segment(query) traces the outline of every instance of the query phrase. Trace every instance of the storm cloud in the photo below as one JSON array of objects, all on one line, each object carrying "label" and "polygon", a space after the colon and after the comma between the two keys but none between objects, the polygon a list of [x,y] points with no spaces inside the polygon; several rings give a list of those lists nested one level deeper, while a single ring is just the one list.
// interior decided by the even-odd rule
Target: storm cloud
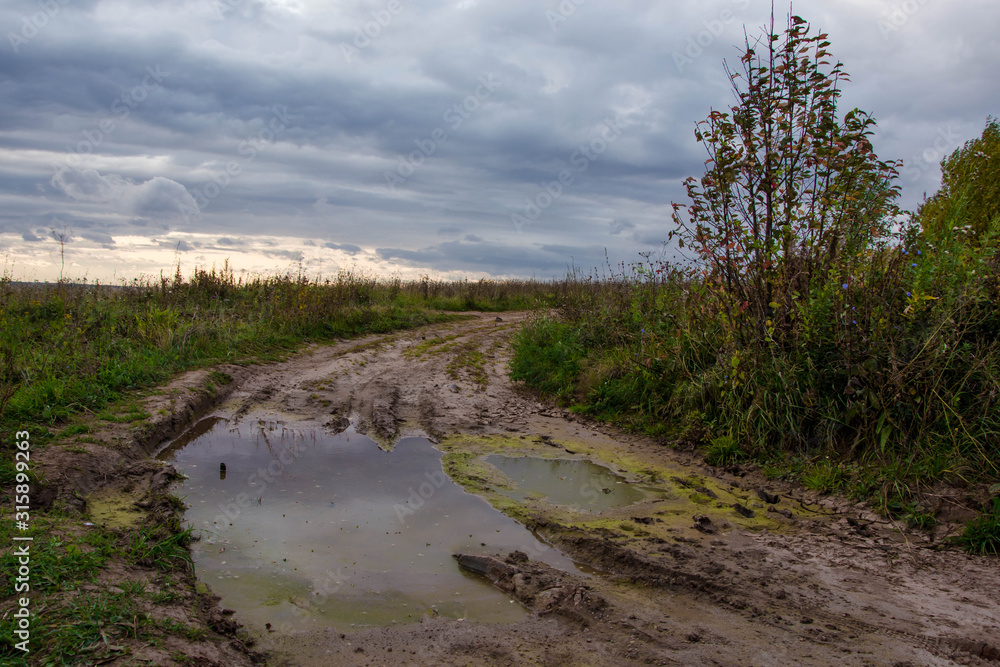
[{"label": "storm cloud", "polygon": [[[320,272],[349,266],[401,274],[559,276],[567,270],[633,260],[668,240],[671,201],[684,202],[683,178],[703,173],[705,154],[693,137],[694,123],[732,100],[722,62],[738,58],[744,27],[756,35],[771,11],[763,0],[655,2],[651,0],[383,0],[53,1],[10,0],[0,11],[0,241],[40,278],[53,277],[51,228],[64,227],[76,233],[67,254],[76,270],[113,265],[119,276],[177,262],[213,262],[223,257],[244,268],[285,270],[291,261]],[[832,51],[854,78],[845,86],[844,111],[858,105],[879,119],[875,145],[882,159],[902,159],[903,204],[911,209],[938,186],[940,159],[982,131],[988,115],[1000,113],[1000,90],[994,81],[1000,61],[1000,6],[991,1],[799,0],[794,10],[830,36]]]}]

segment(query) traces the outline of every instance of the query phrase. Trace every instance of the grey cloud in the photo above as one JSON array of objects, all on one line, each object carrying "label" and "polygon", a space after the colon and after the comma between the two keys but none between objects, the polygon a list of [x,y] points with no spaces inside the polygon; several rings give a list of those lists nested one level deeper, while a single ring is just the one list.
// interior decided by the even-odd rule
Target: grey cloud
[{"label": "grey cloud", "polygon": [[103,175],[92,169],[60,169],[51,179],[51,184],[76,201],[99,204],[112,204],[121,201],[130,214],[142,217],[160,218],[165,217],[180,217],[182,205],[190,210],[197,211],[197,205],[184,186],[170,179],[158,176],[137,184],[117,174]]},{"label": "grey cloud", "polygon": [[97,202],[102,203],[121,198],[124,181],[117,177],[106,178],[93,169],[86,169],[78,170],[66,169],[58,172],[52,177],[51,184],[76,201]]},{"label": "grey cloud", "polygon": [[132,212],[136,215],[154,217],[180,217],[181,206],[185,206],[191,209],[196,209],[196,203],[183,185],[172,180],[157,176],[143,183],[131,187],[130,195]]},{"label": "grey cloud", "polygon": [[625,231],[632,230],[636,227],[635,223],[629,220],[621,218],[615,218],[610,224],[610,234],[614,235],[618,235]]},{"label": "grey cloud", "polygon": [[356,245],[350,244],[340,244],[329,242],[322,247],[342,251],[352,255],[355,255],[362,252],[362,248]]},{"label": "grey cloud", "polygon": [[496,242],[486,242],[473,244],[458,242],[447,242],[417,250],[393,248],[378,248],[375,253],[384,260],[395,261],[414,267],[471,271],[483,271],[495,276],[508,275],[534,275],[541,278],[557,277],[563,275],[569,266],[586,264],[588,268],[601,263],[600,255],[603,250],[599,247],[577,247],[546,245],[534,245],[527,247]]},{"label": "grey cloud", "polygon": [[[258,235],[338,240],[326,247],[361,256],[363,247],[378,247],[386,264],[439,270],[528,275],[560,275],[568,264],[603,265],[605,246],[613,264],[663,243],[670,225],[670,201],[686,202],[681,180],[704,173],[704,150],[692,139],[694,122],[732,102],[721,59],[735,60],[744,22],[753,36],[766,17],[766,3],[714,0],[699,3],[587,2],[553,30],[544,13],[555,4],[524,0],[472,3],[460,11],[444,0],[411,3],[349,63],[340,49],[375,6],[355,3],[277,3],[247,0],[218,17],[210,2],[139,0],[127,6],[74,0],[16,55],[7,50],[0,61],[0,195],[5,203],[1,228],[18,235],[55,217],[94,236],[153,235],[169,230],[204,233],[235,255],[259,247]],[[801,0],[794,8],[831,37],[832,51],[855,77],[845,88],[844,110],[860,105],[882,122],[875,146],[882,158],[904,158],[915,167],[901,179],[907,206],[937,186],[937,165],[911,160],[933,147],[940,128],[954,127],[963,142],[978,135],[988,114],[1000,107],[1000,91],[993,81],[1000,57],[991,29],[1000,19],[996,3],[976,2],[976,22],[940,3],[925,3],[898,32],[883,36],[877,22],[897,1]],[[565,169],[573,170],[574,182],[520,235],[509,218]],[[599,136],[605,118],[623,118],[623,133],[581,171],[573,164],[581,148]],[[674,59],[726,9],[735,16],[680,70]],[[38,10],[36,0],[13,0],[0,6],[0,36],[20,29],[21,16]],[[214,180],[222,184],[195,220],[179,215]],[[392,192],[384,180],[415,154],[420,165]],[[266,142],[258,140],[277,108],[287,108],[287,126]],[[502,85],[455,115],[487,74]],[[166,75],[152,82],[148,68]],[[439,127],[447,138],[431,140]]]},{"label": "grey cloud", "polygon": [[305,256],[301,251],[277,250],[265,250],[260,253],[266,256],[278,259],[283,259],[295,262],[299,262],[303,260]]},{"label": "grey cloud", "polygon": [[110,234],[98,231],[85,231],[80,233],[80,237],[100,244],[106,248],[113,248],[115,245],[115,239]]},{"label": "grey cloud", "polygon": [[668,231],[664,230],[663,231],[649,230],[638,230],[631,236],[637,243],[643,245],[660,246],[667,242]]}]

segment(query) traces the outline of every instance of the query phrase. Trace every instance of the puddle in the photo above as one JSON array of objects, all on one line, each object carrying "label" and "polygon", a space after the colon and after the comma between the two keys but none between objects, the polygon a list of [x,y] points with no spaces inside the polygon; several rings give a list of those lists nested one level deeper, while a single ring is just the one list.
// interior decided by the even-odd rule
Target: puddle
[{"label": "puddle", "polygon": [[174,491],[189,507],[184,518],[203,538],[191,545],[197,576],[221,596],[223,605],[239,610],[241,621],[261,629],[269,622],[278,631],[297,632],[331,624],[340,630],[415,621],[428,614],[485,622],[515,622],[527,613],[519,604],[480,578],[461,572],[451,554],[519,551],[560,569],[573,570],[574,563],[479,497],[469,494],[442,473],[441,454],[426,438],[405,438],[390,452],[382,451],[374,441],[349,431],[333,437],[320,431],[294,431],[272,423],[236,429],[217,419],[205,420],[194,427],[195,437],[183,437],[159,456],[188,476]]},{"label": "puddle", "polygon": [[625,479],[608,469],[585,460],[559,459],[548,459],[537,457],[514,457],[499,455],[488,455],[484,460],[502,472],[515,486],[511,489],[496,489],[499,493],[519,501],[540,500],[582,511],[599,512],[636,503],[655,495],[662,495],[662,491],[643,485],[626,483]]}]

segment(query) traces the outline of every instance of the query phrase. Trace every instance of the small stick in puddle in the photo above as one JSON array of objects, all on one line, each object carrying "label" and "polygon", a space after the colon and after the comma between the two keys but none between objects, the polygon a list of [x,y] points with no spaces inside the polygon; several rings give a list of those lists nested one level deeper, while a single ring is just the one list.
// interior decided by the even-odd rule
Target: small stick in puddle
[{"label": "small stick in puddle", "polygon": [[220,463],[220,480],[225,480],[227,468],[225,463]]}]

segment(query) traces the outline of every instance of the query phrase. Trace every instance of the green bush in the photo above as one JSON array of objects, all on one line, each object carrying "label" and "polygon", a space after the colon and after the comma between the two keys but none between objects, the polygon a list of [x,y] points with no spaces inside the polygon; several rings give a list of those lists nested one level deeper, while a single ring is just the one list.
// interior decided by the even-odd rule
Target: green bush
[{"label": "green bush", "polygon": [[581,341],[580,329],[547,317],[542,317],[525,326],[516,337],[515,343],[518,353],[510,367],[510,377],[547,393],[562,397],[572,395],[580,370],[580,364],[584,351]]}]

